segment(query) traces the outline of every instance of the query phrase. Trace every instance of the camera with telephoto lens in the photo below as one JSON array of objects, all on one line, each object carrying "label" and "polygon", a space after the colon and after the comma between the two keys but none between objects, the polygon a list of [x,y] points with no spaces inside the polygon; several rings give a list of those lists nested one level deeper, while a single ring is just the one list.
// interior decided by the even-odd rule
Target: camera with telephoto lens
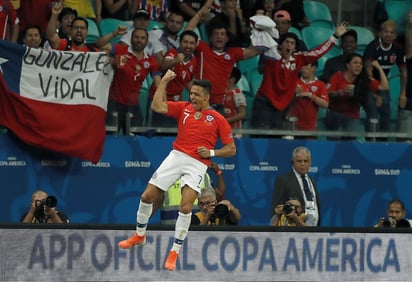
[{"label": "camera with telephoto lens", "polygon": [[46,198],[47,199],[42,200],[38,200],[35,202],[36,208],[35,217],[41,222],[43,222],[45,219],[44,208],[46,207],[53,208],[57,206],[57,198],[54,196],[51,195]]},{"label": "camera with telephoto lens", "polygon": [[391,217],[387,217],[389,218],[384,218],[382,224],[383,227],[395,227],[396,225],[396,220]]},{"label": "camera with telephoto lens", "polygon": [[222,219],[227,217],[229,214],[229,210],[227,206],[223,204],[219,204],[215,206],[214,214],[216,218]]},{"label": "camera with telephoto lens", "polygon": [[290,203],[286,203],[283,207],[283,212],[284,214],[288,214],[292,213],[295,209],[295,205],[294,205]]}]

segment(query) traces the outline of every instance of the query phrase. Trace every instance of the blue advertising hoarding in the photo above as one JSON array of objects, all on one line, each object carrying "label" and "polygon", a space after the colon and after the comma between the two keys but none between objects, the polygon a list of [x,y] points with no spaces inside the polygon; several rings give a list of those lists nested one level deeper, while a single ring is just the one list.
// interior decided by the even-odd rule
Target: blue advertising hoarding
[{"label": "blue advertising hoarding", "polygon": [[[317,182],[321,200],[322,226],[372,226],[380,217],[384,216],[387,202],[395,198],[401,198],[408,209],[412,209],[412,194],[409,180],[412,175],[412,145],[407,143],[381,143],[306,141],[275,139],[257,139],[245,138],[236,140],[237,154],[234,158],[214,159],[222,169],[227,188],[226,197],[238,207],[242,213],[240,225],[261,226],[268,225],[271,213],[271,201],[274,181],[277,175],[287,172],[291,169],[291,153],[296,146],[307,146],[312,152],[312,163],[310,174]],[[107,136],[104,152],[100,162],[96,164],[31,148],[8,135],[0,134],[0,177],[2,181],[2,204],[0,208],[0,222],[19,222],[21,217],[29,208],[31,193],[39,188],[58,197],[58,208],[66,213],[73,223],[82,223],[115,224],[134,223],[139,198],[153,172],[170,150],[173,142],[173,137]],[[160,223],[157,213],[152,219],[150,223]]]}]

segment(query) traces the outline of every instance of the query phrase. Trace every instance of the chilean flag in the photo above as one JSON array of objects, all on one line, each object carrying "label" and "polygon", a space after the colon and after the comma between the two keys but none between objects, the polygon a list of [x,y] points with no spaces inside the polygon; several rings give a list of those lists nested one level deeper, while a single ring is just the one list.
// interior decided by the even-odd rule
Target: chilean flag
[{"label": "chilean flag", "polygon": [[36,49],[0,40],[0,124],[8,128],[22,140],[31,145],[98,163],[102,154],[105,137],[105,119],[109,89],[113,75],[113,71],[104,52],[76,52]]}]

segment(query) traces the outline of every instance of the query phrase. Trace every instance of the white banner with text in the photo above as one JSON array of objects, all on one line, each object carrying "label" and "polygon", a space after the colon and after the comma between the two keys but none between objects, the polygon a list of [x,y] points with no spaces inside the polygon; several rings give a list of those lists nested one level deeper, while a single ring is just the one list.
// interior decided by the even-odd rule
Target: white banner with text
[{"label": "white banner with text", "polygon": [[176,270],[172,273],[163,269],[163,264],[173,240],[174,231],[160,231],[148,230],[147,245],[126,250],[118,248],[118,242],[133,234],[133,231],[111,230],[15,229],[0,229],[1,241],[0,240],[1,264],[0,281],[409,281],[412,276],[412,254],[410,246],[411,234],[381,233],[275,232],[201,231],[190,231],[187,239],[180,253]]}]

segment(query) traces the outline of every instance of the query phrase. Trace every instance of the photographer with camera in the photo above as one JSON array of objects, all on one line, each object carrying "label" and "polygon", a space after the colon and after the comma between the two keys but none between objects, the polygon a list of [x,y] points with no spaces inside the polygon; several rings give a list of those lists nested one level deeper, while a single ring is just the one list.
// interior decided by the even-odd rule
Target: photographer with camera
[{"label": "photographer with camera", "polygon": [[191,225],[235,225],[240,220],[241,216],[240,212],[229,200],[223,200],[217,203],[215,190],[211,187],[206,187],[201,190],[198,200],[198,204],[200,211],[196,213],[192,216]]},{"label": "photographer with camera", "polygon": [[390,201],[387,206],[387,215],[386,219],[385,217],[380,218],[378,222],[374,227],[387,227],[391,228],[398,227],[411,227],[410,222],[405,218],[406,214],[406,212],[404,204],[401,200],[397,199]]},{"label": "photographer with camera", "polygon": [[294,149],[292,153],[292,157],[291,161],[292,165],[292,170],[286,173],[276,176],[272,200],[272,205],[271,216],[274,217],[277,206],[282,205],[291,199],[299,199],[302,208],[302,212],[314,218],[313,226],[320,226],[321,219],[320,210],[320,201],[319,194],[317,190],[317,185],[314,179],[308,175],[312,162],[311,154],[310,150],[306,147],[299,146]]},{"label": "photographer with camera", "polygon": [[30,208],[28,212],[22,217],[21,222],[24,223],[69,223],[69,218],[65,214],[61,212],[56,210],[57,200],[56,196],[48,196],[47,193],[41,190],[36,190],[32,195],[31,199]]},{"label": "photographer with camera", "polygon": [[314,218],[307,215],[303,212],[301,204],[299,199],[290,199],[283,205],[278,205],[275,209],[275,214],[271,220],[271,226],[314,226]]}]

